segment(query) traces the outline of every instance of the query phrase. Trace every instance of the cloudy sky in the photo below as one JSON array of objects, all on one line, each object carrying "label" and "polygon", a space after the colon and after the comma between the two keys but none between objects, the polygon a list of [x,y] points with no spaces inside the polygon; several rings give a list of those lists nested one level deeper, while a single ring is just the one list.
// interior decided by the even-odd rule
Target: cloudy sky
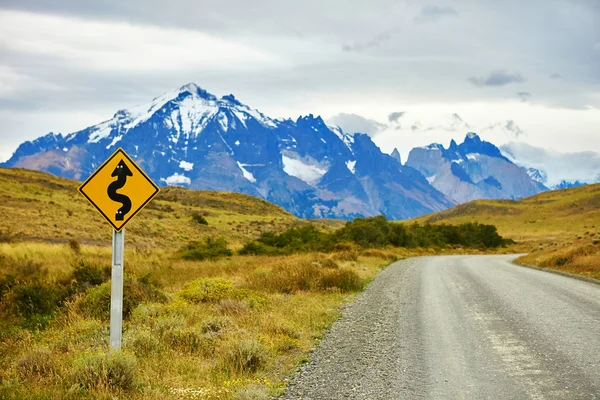
[{"label": "cloudy sky", "polygon": [[243,102],[273,117],[293,117],[311,112],[352,129],[356,126],[371,133],[384,152],[398,147],[404,159],[413,146],[464,138],[466,131],[478,131],[483,138],[499,145],[511,142],[545,148],[554,153],[600,152],[600,0],[460,0],[452,1],[382,0],[224,1],[202,0],[106,0],[98,3],[75,0],[0,0],[0,161],[6,160],[23,140],[33,139],[50,131],[68,133],[110,118],[116,110],[137,105],[191,81],[217,95],[233,93]]}]

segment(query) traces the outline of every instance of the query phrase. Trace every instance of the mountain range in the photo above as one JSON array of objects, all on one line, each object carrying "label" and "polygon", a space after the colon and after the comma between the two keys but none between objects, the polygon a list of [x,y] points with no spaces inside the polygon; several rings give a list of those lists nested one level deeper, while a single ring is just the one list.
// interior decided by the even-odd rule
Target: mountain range
[{"label": "mountain range", "polygon": [[33,141],[24,142],[3,166],[28,168],[79,180],[85,179],[119,146],[129,153],[157,184],[182,186],[194,189],[240,192],[270,201],[303,218],[350,218],[383,214],[392,219],[405,219],[446,209],[458,203],[481,198],[520,198],[548,190],[533,173],[507,159],[495,145],[481,140],[476,133],[468,133],[462,145],[452,141],[448,149],[439,144],[413,149],[403,166],[397,149],[390,155],[383,153],[367,134],[344,132],[340,127],[327,125],[322,118],[309,115],[293,119],[273,119],[242,103],[232,95],[216,97],[191,82],[146,104],[117,112],[111,119],[67,135],[50,133]]},{"label": "mountain range", "polygon": [[516,165],[503,155],[499,149],[491,143],[483,141],[477,134],[471,132],[467,134],[463,143],[458,145],[453,139],[448,148],[438,144],[413,149],[410,153],[406,165],[414,168],[421,172],[431,184],[456,203],[463,203],[478,199],[516,199],[531,196],[548,189],[529,171]]}]

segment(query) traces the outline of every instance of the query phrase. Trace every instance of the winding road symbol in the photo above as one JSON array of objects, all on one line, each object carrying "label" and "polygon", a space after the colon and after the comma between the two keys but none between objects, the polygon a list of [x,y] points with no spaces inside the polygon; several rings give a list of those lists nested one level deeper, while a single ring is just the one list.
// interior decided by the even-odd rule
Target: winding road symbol
[{"label": "winding road symbol", "polygon": [[159,188],[150,178],[123,149],[119,148],[100,166],[93,173],[79,188],[79,192],[83,195],[110,224],[116,232],[120,232],[126,224],[134,218],[159,192]]},{"label": "winding road symbol", "polygon": [[126,214],[131,211],[132,204],[130,198],[123,194],[117,193],[117,190],[124,187],[128,176],[132,176],[134,175],[122,159],[111,174],[112,177],[117,177],[117,179],[110,184],[107,189],[107,193],[110,199],[114,201],[122,204],[122,207],[117,210],[115,218],[116,221],[123,221]]}]

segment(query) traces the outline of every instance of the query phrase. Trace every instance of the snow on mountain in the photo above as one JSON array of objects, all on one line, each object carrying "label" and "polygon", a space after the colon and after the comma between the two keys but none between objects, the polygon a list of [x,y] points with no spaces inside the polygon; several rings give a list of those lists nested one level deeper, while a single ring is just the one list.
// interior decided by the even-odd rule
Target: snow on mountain
[{"label": "snow on mountain", "polygon": [[121,147],[135,159],[154,181],[162,185],[178,185],[190,188],[241,192],[265,199],[280,205],[297,216],[346,218],[383,214],[394,219],[402,219],[445,209],[454,203],[428,183],[420,173],[382,152],[366,134],[346,134],[341,128],[328,126],[321,118],[310,115],[293,120],[275,120],[243,104],[232,95],[217,98],[191,82],[177,90],[155,98],[151,103],[119,111],[109,120],[65,136],[51,133],[34,141],[23,143],[4,166],[37,169],[57,175],[80,180],[87,178],[117,147]]},{"label": "snow on mountain", "polygon": [[451,199],[458,203],[462,203],[477,199],[491,198],[495,199],[504,198],[514,199],[533,195],[547,189],[543,184],[532,178],[531,172],[516,165],[503,155],[499,149],[491,143],[483,141],[476,133],[471,132],[466,135],[464,142],[458,145],[453,139],[447,149],[442,145],[435,143],[428,146],[413,149],[410,153],[406,165],[414,168],[421,172],[431,184]]}]

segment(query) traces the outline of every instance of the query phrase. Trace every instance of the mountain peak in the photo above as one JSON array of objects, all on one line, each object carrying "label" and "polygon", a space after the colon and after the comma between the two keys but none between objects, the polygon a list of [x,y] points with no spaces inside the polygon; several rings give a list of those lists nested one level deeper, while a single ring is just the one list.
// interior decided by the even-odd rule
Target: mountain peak
[{"label": "mountain peak", "polygon": [[401,163],[401,156],[397,148],[394,148],[393,152],[391,153],[391,157],[395,159],[400,165]]},{"label": "mountain peak", "polygon": [[230,95],[226,95],[222,96],[221,101],[222,101],[235,105],[241,106],[243,104],[238,100],[237,100],[233,94],[228,94]]},{"label": "mountain peak", "polygon": [[471,132],[470,132],[466,134],[465,143],[467,140],[476,141],[480,142],[481,140],[477,133]]},{"label": "mountain peak", "polygon": [[177,93],[181,94],[186,94],[186,93],[208,100],[217,100],[216,96],[208,92],[192,82],[182,86]]}]

